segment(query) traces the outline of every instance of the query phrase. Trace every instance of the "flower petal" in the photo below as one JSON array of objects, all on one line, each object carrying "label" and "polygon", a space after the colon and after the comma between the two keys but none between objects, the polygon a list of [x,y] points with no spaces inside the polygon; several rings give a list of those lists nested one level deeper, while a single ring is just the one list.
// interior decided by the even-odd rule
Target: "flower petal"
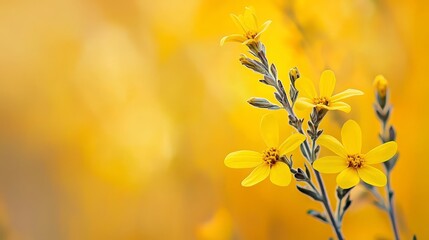
[{"label": "flower petal", "polygon": [[329,149],[331,151],[344,158],[347,156],[347,153],[344,147],[337,139],[332,136],[324,134],[322,135],[321,135],[317,141],[318,144]]},{"label": "flower petal", "polygon": [[304,97],[298,97],[294,105],[296,109],[301,110],[301,111],[306,109],[315,107],[315,105],[311,99]]},{"label": "flower petal", "polygon": [[260,165],[253,170],[248,177],[247,177],[241,182],[242,186],[249,187],[254,185],[258,183],[267,178],[270,173],[270,166],[264,163]]},{"label": "flower petal", "polygon": [[346,103],[342,102],[331,102],[327,108],[329,110],[338,110],[348,113],[351,111],[351,106]]},{"label": "flower petal", "polygon": [[232,152],[225,157],[224,163],[227,167],[234,168],[251,168],[255,167],[259,165],[263,162],[262,155],[261,153],[253,151],[246,150],[242,150],[240,151]]},{"label": "flower petal", "polygon": [[350,188],[358,184],[360,180],[359,176],[357,172],[354,168],[347,168],[339,174],[338,175],[336,179],[337,184],[341,187],[341,188],[346,189]]},{"label": "flower petal", "polygon": [[257,41],[253,38],[249,38],[251,39],[248,39],[243,42],[242,41],[242,45],[246,45],[250,44],[254,42],[255,42]]},{"label": "flower petal", "polygon": [[294,134],[293,134],[290,136],[280,145],[279,150],[279,154],[282,155],[289,153],[296,149],[300,144],[304,142],[306,138],[305,135],[298,133]]},{"label": "flower petal", "polygon": [[278,133],[279,132],[278,121],[274,114],[267,114],[265,115],[264,115],[261,121],[261,129],[260,127],[262,137],[267,147],[278,147],[279,136]]},{"label": "flower petal", "polygon": [[331,97],[334,90],[336,84],[336,80],[334,72],[331,70],[324,70],[322,74],[320,80],[319,87],[320,93],[320,97],[325,97],[329,98]]},{"label": "flower petal", "polygon": [[255,37],[256,38],[258,38],[261,34],[261,33],[265,32],[271,23],[273,21],[269,20],[265,22],[264,23],[264,24],[260,26],[257,34]]},{"label": "flower petal", "polygon": [[236,34],[231,34],[233,35],[229,35],[222,38],[220,42],[220,46],[222,46],[226,43],[224,42],[239,42],[241,43],[247,40],[248,39],[243,36],[244,35]]},{"label": "flower petal", "polygon": [[337,156],[328,156],[317,159],[313,164],[313,168],[322,173],[337,173],[342,171],[348,167],[347,163],[345,158]]},{"label": "flower petal", "polygon": [[301,77],[296,80],[295,85],[297,89],[299,92],[299,96],[301,97],[305,97],[311,99],[317,97],[317,93],[315,89],[315,87],[313,83],[310,79],[303,77]]},{"label": "flower petal", "polygon": [[341,132],[343,146],[344,146],[348,154],[360,154],[361,152],[361,146],[362,142],[361,131],[360,127],[356,122],[352,120],[348,120],[343,126]]},{"label": "flower petal", "polygon": [[354,96],[363,95],[364,93],[362,91],[353,89],[348,89],[344,91],[337,94],[336,94],[329,99],[334,102],[347,98]]},{"label": "flower petal", "polygon": [[278,162],[272,166],[270,173],[270,179],[273,184],[280,186],[286,186],[290,184],[292,176],[291,178],[291,176],[290,169],[288,165],[282,162]]},{"label": "flower petal", "polygon": [[250,30],[254,32],[256,32],[258,29],[257,18],[256,20],[255,10],[251,7],[245,7],[245,10],[243,16],[243,21],[245,26]]},{"label": "flower petal", "polygon": [[379,187],[385,186],[387,182],[387,178],[385,174],[383,172],[376,168],[368,165],[363,166],[365,167],[360,168],[357,170],[359,175],[362,180],[368,184]]},{"label": "flower petal", "polygon": [[370,151],[365,155],[365,162],[369,164],[373,164],[380,163],[386,161],[390,159],[396,154],[397,150],[397,143],[393,141],[392,141],[385,143],[376,147]]},{"label": "flower petal", "polygon": [[231,17],[233,21],[236,25],[237,27],[242,29],[245,34],[248,30],[244,25],[242,19],[238,16],[234,14],[230,14]]}]

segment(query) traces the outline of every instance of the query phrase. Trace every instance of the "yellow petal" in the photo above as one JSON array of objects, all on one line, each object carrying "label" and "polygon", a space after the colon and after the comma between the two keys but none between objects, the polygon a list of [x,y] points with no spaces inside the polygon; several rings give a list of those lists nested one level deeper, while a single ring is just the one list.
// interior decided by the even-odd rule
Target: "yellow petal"
[{"label": "yellow petal", "polygon": [[322,173],[337,173],[342,171],[348,167],[347,163],[345,158],[337,156],[328,156],[317,159],[313,164],[313,168]]},{"label": "yellow petal", "polygon": [[237,34],[231,34],[233,35],[229,35],[222,38],[220,42],[220,46],[223,46],[225,42],[239,42],[241,43],[247,40],[248,39],[243,36],[244,35]]},{"label": "yellow petal", "polygon": [[295,108],[300,111],[315,107],[312,100],[308,98],[304,97],[299,97],[295,103]]},{"label": "yellow petal", "polygon": [[248,39],[243,42],[242,41],[242,45],[247,45],[253,43],[251,42],[256,42],[256,40],[252,38],[251,38],[249,39]]},{"label": "yellow petal", "polygon": [[347,168],[344,170],[337,176],[336,181],[339,186],[344,189],[347,189],[352,187],[358,184],[360,180],[359,176],[357,172],[354,168]]},{"label": "yellow petal", "polygon": [[224,161],[224,163],[227,167],[234,168],[251,168],[255,167],[259,165],[263,162],[262,155],[261,153],[253,151],[246,150],[243,150],[239,151],[233,152],[227,155]]},{"label": "yellow petal", "polygon": [[265,115],[264,115],[261,121],[261,134],[264,141],[267,147],[278,147],[279,136],[278,135],[279,130],[278,125],[278,121],[274,114],[267,114]]},{"label": "yellow petal", "polygon": [[332,136],[324,134],[322,135],[321,135],[317,141],[318,144],[329,149],[331,151],[344,158],[347,156],[347,153],[344,147],[337,139]]},{"label": "yellow petal", "polygon": [[243,20],[244,24],[248,29],[249,30],[256,32],[258,30],[258,26],[256,17],[254,9],[251,7],[246,7],[243,16]]},{"label": "yellow petal", "polygon": [[291,180],[291,175],[289,166],[282,162],[277,162],[276,164],[272,166],[270,173],[270,179],[273,184],[280,186],[286,186],[290,184]]},{"label": "yellow petal", "polygon": [[390,141],[374,148],[365,155],[365,162],[369,164],[373,164],[380,163],[386,161],[390,159],[396,154],[397,150],[397,143],[392,141]]},{"label": "yellow petal", "polygon": [[327,108],[329,110],[338,110],[348,113],[352,110],[351,109],[350,105],[347,104],[343,102],[331,102]]},{"label": "yellow petal", "polygon": [[330,100],[334,102],[347,98],[354,96],[362,95],[365,94],[361,91],[353,89],[348,89],[335,95],[330,98]]},{"label": "yellow petal", "polygon": [[336,80],[334,72],[331,70],[324,70],[322,74],[320,80],[319,87],[320,93],[320,97],[327,97],[327,98],[331,97],[334,90],[336,84]]},{"label": "yellow petal", "polygon": [[265,32],[271,23],[273,21],[269,20],[265,22],[259,29],[257,34],[255,38],[258,39],[261,34],[261,33]]},{"label": "yellow petal", "polygon": [[245,34],[248,30],[244,25],[242,21],[239,16],[235,15],[236,14],[232,14],[230,15],[233,21],[236,25],[237,27],[242,29]]},{"label": "yellow petal", "polygon": [[361,131],[360,127],[356,122],[352,120],[348,120],[343,126],[341,132],[343,146],[344,146],[348,154],[360,154],[361,152],[361,146],[362,142]]},{"label": "yellow petal", "polygon": [[291,135],[280,145],[279,150],[279,154],[282,155],[289,153],[296,149],[299,145],[305,141],[306,137],[302,134],[297,133]]},{"label": "yellow petal", "polygon": [[253,170],[248,177],[247,177],[241,182],[242,186],[249,187],[254,185],[262,181],[267,178],[270,172],[270,166],[264,163],[260,165]]},{"label": "yellow petal", "polygon": [[296,80],[295,85],[296,86],[298,91],[299,91],[299,96],[301,97],[305,97],[311,99],[315,99],[313,98],[317,97],[317,93],[315,89],[315,87],[313,83],[310,79],[304,77],[300,77],[300,78]]},{"label": "yellow petal", "polygon": [[367,165],[363,166],[365,167],[360,168],[357,170],[359,175],[362,180],[368,184],[379,187],[384,186],[386,185],[387,181],[387,179],[384,173],[378,169],[374,167]]}]

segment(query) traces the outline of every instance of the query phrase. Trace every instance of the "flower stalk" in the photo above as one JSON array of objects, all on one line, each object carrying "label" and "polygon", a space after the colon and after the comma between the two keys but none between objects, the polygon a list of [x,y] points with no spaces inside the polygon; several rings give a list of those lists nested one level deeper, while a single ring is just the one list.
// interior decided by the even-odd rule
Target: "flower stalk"
[{"label": "flower stalk", "polygon": [[[276,98],[287,112],[289,119],[289,124],[297,130],[300,134],[304,134],[304,131],[302,127],[303,119],[299,119],[294,112],[292,105],[295,103],[296,97],[289,100],[281,81],[277,79],[277,74],[274,63],[270,67],[267,59],[264,45],[261,42],[248,44],[251,53],[261,61],[259,62],[264,65],[266,69],[272,69],[264,77],[264,81],[260,81],[275,88],[275,96]],[[322,131],[318,129],[319,124],[327,112],[327,110],[314,108],[311,119],[309,122],[310,127],[309,134],[312,140],[311,149],[308,139],[305,139],[300,148],[307,161],[311,164],[315,161],[320,148],[316,144],[317,138],[321,135]],[[331,226],[337,237],[340,240],[344,239],[339,223],[335,218],[333,212],[325,187],[323,179],[318,171],[311,168],[315,176],[319,186],[319,190],[315,189],[313,182],[310,185],[320,197],[319,201],[321,201],[329,218],[328,222]],[[296,93],[295,96],[297,96],[298,92],[294,86],[296,80],[299,76],[299,72],[297,68],[292,68],[290,73],[291,85],[291,89],[295,89]],[[304,193],[299,187],[297,189]],[[262,71],[258,73],[265,74]]]},{"label": "flower stalk", "polygon": [[[374,85],[376,92],[376,102],[374,103],[374,107],[377,117],[381,124],[381,131],[379,136],[382,143],[390,141],[394,141],[396,138],[396,132],[393,126],[388,127],[388,122],[392,108],[391,104],[389,103],[388,92],[389,94],[388,81],[381,75],[377,75],[374,81]],[[394,192],[391,185],[391,173],[398,159],[398,153],[388,161],[383,164],[387,177],[387,183],[385,186],[387,197],[387,203],[384,203],[383,198],[379,199],[377,205],[385,207],[381,209],[385,209],[388,213],[394,235],[396,240],[400,239],[399,238],[399,234],[394,208]],[[375,190],[377,193],[379,192]]]}]

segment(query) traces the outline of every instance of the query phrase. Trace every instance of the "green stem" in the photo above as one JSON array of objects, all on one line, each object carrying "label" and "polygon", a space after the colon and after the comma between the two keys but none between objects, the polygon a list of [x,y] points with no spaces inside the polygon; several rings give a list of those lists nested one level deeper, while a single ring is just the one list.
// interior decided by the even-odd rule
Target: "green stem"
[{"label": "green stem", "polygon": [[338,225],[341,226],[341,219],[342,221],[341,216],[342,200],[343,199],[338,199],[337,213],[337,217]]},{"label": "green stem", "polygon": [[[320,174],[317,170],[314,170],[314,173],[318,182],[320,188],[320,192],[322,196],[322,202],[329,217],[332,226],[339,240],[343,240],[344,238],[341,231],[340,227],[338,223],[335,219],[332,210],[329,199],[327,195],[323,180]],[[309,162],[314,162],[316,158],[316,151],[315,153],[316,145],[316,140],[315,138],[312,142],[312,149],[310,157],[311,155],[311,161]],[[304,142],[308,144],[307,140]]]},{"label": "green stem", "polygon": [[338,240],[343,240],[344,238],[341,231],[340,227],[334,217],[332,212],[330,204],[329,199],[327,196],[323,181],[318,171],[314,171],[315,174],[318,181],[323,199],[323,204],[327,212],[332,226],[337,236]]},{"label": "green stem", "polygon": [[387,206],[391,223],[394,232],[395,238],[395,240],[399,240],[399,234],[397,226],[395,214],[394,210],[393,199],[393,191],[391,187],[390,178],[390,172],[387,172],[387,179],[386,190],[388,197],[388,206]]}]

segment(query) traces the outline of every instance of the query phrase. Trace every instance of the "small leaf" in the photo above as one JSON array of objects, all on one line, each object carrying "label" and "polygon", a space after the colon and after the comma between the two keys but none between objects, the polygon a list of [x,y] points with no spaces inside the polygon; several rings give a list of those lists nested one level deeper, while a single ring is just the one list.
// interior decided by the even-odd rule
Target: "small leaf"
[{"label": "small leaf", "polygon": [[322,201],[322,200],[319,194],[315,192],[312,190],[297,185],[297,189],[301,192],[307,195],[317,201]]},{"label": "small leaf", "polygon": [[277,82],[280,92],[281,95],[285,97],[286,97],[286,93],[282,82],[279,80]]},{"label": "small leaf", "polygon": [[322,221],[323,222],[328,223],[326,216],[323,214],[322,214],[315,210],[308,210],[307,213],[308,214]]},{"label": "small leaf", "polygon": [[354,187],[347,189],[342,189],[341,187],[337,187],[336,192],[337,196],[339,200],[343,199],[353,188]]},{"label": "small leaf", "polygon": [[261,79],[260,81],[259,79],[259,82],[269,85],[270,85],[265,79]]},{"label": "small leaf", "polygon": [[278,77],[276,66],[273,64],[272,63],[270,68],[271,72],[275,79],[279,78]]},{"label": "small leaf", "polygon": [[278,102],[282,103],[283,105],[283,100],[279,93],[275,92],[274,95]]},{"label": "small leaf", "polygon": [[301,144],[300,147],[301,152],[304,156],[306,159],[310,160],[310,156],[308,156],[305,150],[304,144]]},{"label": "small leaf", "polygon": [[389,131],[389,140],[391,141],[395,141],[396,139],[396,131],[393,126],[390,126]]},{"label": "small leaf", "polygon": [[309,169],[306,164],[304,164],[305,168],[305,171],[307,176],[309,180],[311,179],[311,175]]},{"label": "small leaf", "polygon": [[415,233],[413,236],[413,240],[417,240],[417,237]]},{"label": "small leaf", "polygon": [[276,81],[270,76],[268,75],[264,75],[264,79],[269,85],[274,86],[275,86]]},{"label": "small leaf", "polygon": [[399,157],[399,153],[396,154],[389,160],[383,163],[386,167],[388,171],[391,171],[394,167],[396,164]]},{"label": "small leaf", "polygon": [[388,210],[384,204],[385,203],[381,203],[377,201],[373,201],[373,204],[379,208],[383,210],[388,211]]},{"label": "small leaf", "polygon": [[394,195],[394,193],[395,192],[391,191],[389,193],[389,199],[392,199]]},{"label": "small leaf", "polygon": [[274,104],[270,102],[266,99],[262,98],[254,97],[250,99],[247,102],[253,106],[260,108],[264,108],[272,110],[276,110],[281,109],[281,107]]},{"label": "small leaf", "polygon": [[264,75],[268,73],[266,68],[265,67],[261,62],[248,58],[244,55],[242,55],[239,60],[240,60],[241,64],[250,69],[256,72]]},{"label": "small leaf", "polygon": [[349,207],[350,207],[352,202],[350,198],[350,195],[348,195],[345,201],[345,202],[342,213],[343,213],[344,216],[344,214]]},{"label": "small leaf", "polygon": [[294,175],[295,179],[298,181],[305,181],[307,180],[306,176],[299,172],[296,172]]}]

